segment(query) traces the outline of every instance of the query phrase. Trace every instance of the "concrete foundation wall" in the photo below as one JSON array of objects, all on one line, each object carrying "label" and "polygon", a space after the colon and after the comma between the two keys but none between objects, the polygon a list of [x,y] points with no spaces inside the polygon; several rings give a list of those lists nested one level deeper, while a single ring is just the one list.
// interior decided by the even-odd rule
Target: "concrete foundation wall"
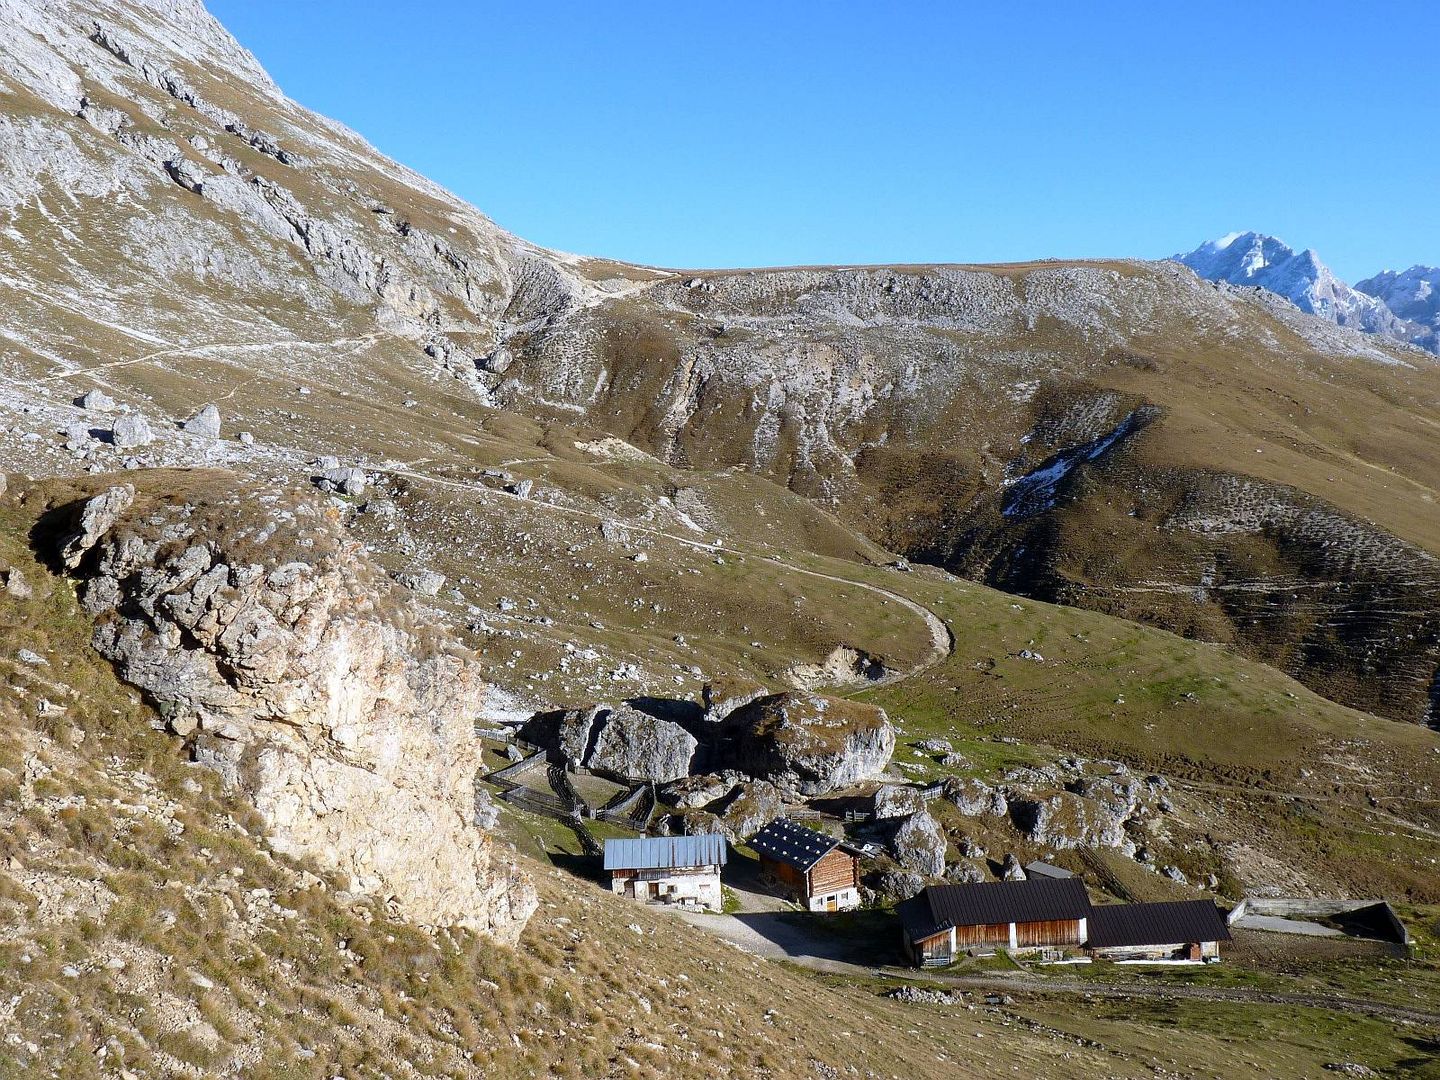
[{"label": "concrete foundation wall", "polygon": [[1387,902],[1380,900],[1353,900],[1318,898],[1245,897],[1226,917],[1227,924],[1234,925],[1249,916],[1267,916],[1302,920],[1306,918],[1327,918],[1355,914],[1360,917],[1358,921],[1368,923],[1367,932],[1349,931],[1354,936],[1371,937],[1407,945],[1410,941],[1409,931]]}]

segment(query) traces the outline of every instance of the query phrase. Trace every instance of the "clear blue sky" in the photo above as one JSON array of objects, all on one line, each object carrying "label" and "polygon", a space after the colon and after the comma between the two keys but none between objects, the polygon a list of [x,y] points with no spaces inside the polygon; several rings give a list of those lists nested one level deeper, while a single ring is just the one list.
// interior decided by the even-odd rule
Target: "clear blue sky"
[{"label": "clear blue sky", "polygon": [[381,149],[467,198],[504,226],[547,247],[680,267],[859,262],[986,261],[1114,255],[1163,256],[1233,230],[1254,228],[1315,249],[1351,281],[1382,268],[1440,262],[1440,142],[1434,135],[1440,84],[1440,5],[1428,0],[1368,3],[1170,2],[799,2],[471,2],[383,3],[376,0],[209,0],[212,9],[297,100],[352,125]]}]

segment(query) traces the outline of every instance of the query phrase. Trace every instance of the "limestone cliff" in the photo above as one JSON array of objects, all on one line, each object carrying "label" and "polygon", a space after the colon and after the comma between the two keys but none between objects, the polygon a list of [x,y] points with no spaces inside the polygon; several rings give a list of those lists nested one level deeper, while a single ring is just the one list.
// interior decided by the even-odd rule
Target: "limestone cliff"
[{"label": "limestone cliff", "polygon": [[469,926],[511,942],[537,904],[534,889],[509,856],[474,825],[474,781],[480,762],[472,724],[484,689],[471,660],[447,646],[443,635],[413,620],[406,600],[391,591],[326,509],[306,499],[248,490],[155,499],[125,483],[61,511],[60,559],[79,576],[81,603],[97,620],[93,643],[127,681],[143,690],[195,755],[253,800],[280,851],[307,857],[348,879],[352,890],[385,896],[407,917],[424,924]]}]

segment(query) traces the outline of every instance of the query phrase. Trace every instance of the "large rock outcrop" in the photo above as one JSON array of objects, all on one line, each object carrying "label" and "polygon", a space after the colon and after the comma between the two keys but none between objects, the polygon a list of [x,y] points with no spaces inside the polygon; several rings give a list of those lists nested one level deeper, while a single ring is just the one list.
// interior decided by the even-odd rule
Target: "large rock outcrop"
[{"label": "large rock outcrop", "polygon": [[894,749],[895,733],[884,711],[876,707],[814,693],[794,692],[766,696],[738,709],[724,723],[731,741],[728,751],[736,768],[758,778],[768,780],[787,793],[806,797],[824,794],[875,778],[886,766]]},{"label": "large rock outcrop", "polygon": [[699,742],[680,725],[657,717],[623,703],[605,716],[584,764],[590,770],[628,781],[649,781],[667,783],[689,775]]},{"label": "large rock outcrop", "polygon": [[76,507],[62,543],[63,560],[81,578],[81,603],[97,620],[93,643],[125,679],[145,692],[200,761],[218,768],[229,786],[252,799],[279,851],[312,858],[347,880],[352,890],[386,897],[405,916],[423,924],[467,926],[513,942],[538,903],[534,890],[511,856],[474,825],[474,780],[480,761],[472,720],[484,689],[471,660],[445,646],[443,636],[413,623],[410,611],[316,503],[217,485],[190,502],[160,501],[126,486],[110,488]]}]

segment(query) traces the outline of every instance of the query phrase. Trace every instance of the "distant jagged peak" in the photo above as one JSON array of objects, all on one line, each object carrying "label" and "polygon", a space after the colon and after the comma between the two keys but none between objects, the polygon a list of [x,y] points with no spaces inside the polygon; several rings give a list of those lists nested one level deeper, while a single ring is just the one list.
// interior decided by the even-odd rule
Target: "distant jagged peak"
[{"label": "distant jagged peak", "polygon": [[1261,287],[1286,298],[1304,312],[1319,316],[1337,324],[1407,342],[1413,338],[1384,301],[1346,284],[1309,248],[1299,251],[1273,235],[1250,231],[1231,233],[1201,245],[1188,253],[1171,256],[1207,280]]},{"label": "distant jagged peak", "polygon": [[1189,253],[1172,256],[1174,260],[1189,266],[1201,276],[1210,280],[1223,280],[1233,284],[1259,284],[1276,291],[1272,285],[1281,275],[1292,276],[1291,271],[1309,280],[1335,276],[1312,249],[1297,251],[1279,237],[1254,231],[1236,231],[1204,243]]},{"label": "distant jagged peak", "polygon": [[1440,267],[1416,264],[1403,271],[1386,270],[1355,285],[1357,290],[1382,302],[1406,325],[1409,341],[1433,352],[1440,352]]}]

